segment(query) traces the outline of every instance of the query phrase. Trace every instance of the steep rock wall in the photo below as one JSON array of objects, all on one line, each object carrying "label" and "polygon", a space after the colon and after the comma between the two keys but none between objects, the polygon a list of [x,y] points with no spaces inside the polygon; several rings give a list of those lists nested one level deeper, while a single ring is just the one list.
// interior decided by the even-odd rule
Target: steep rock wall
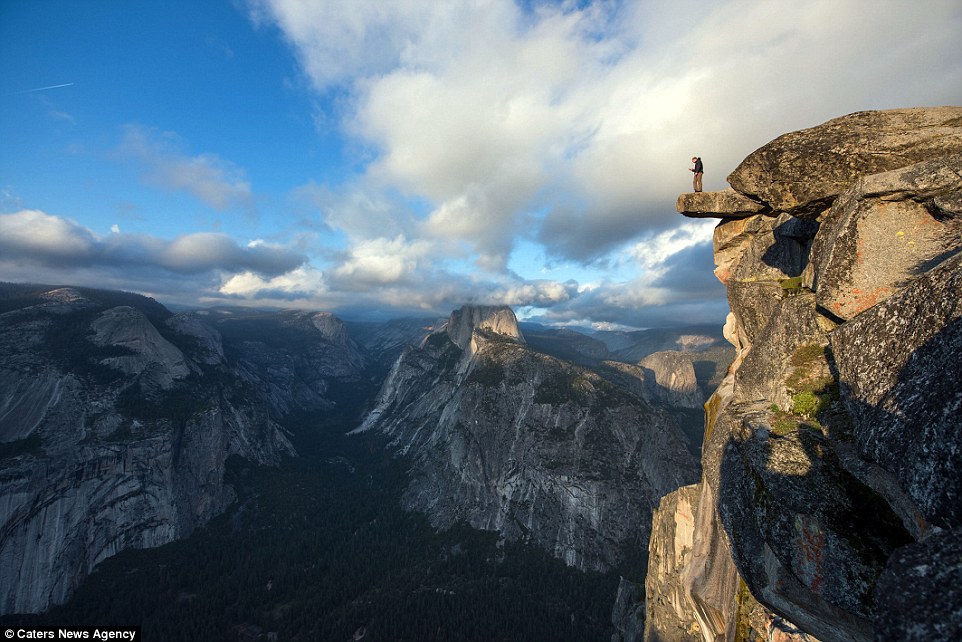
[{"label": "steep rock wall", "polygon": [[500,531],[507,539],[533,542],[572,566],[586,570],[607,570],[621,562],[627,546],[647,542],[651,511],[661,496],[698,475],[681,433],[668,416],[636,396],[589,371],[525,347],[510,308],[465,308],[454,312],[446,327],[428,336],[419,348],[407,350],[398,360],[383,387],[376,406],[358,430],[376,430],[390,437],[390,448],[411,458],[411,481],[403,496],[405,507],[425,512],[436,526],[449,527],[460,520],[480,529]]},{"label": "steep rock wall", "polygon": [[[962,227],[961,107],[858,113],[779,138],[752,154],[728,179],[738,194],[761,205],[757,214],[736,197],[702,198],[722,220],[715,231],[716,274],[727,287],[731,309],[725,335],[739,351],[728,378],[707,404],[699,501],[691,509],[689,488],[663,500],[669,522],[692,513],[695,525],[692,535],[654,524],[653,555],[691,540],[690,558],[679,566],[650,566],[646,640],[907,640],[954,639],[962,635],[962,604],[950,583],[962,574],[962,562],[950,552],[958,549],[962,438],[962,359]],[[698,206],[692,216],[704,217],[711,208]],[[940,604],[938,616],[925,600]],[[679,198],[682,213],[689,199]]]},{"label": "steep rock wall", "polygon": [[[325,407],[326,380],[343,376],[355,381],[362,361],[339,320],[328,315],[296,312],[259,315],[251,332],[231,330],[233,339],[226,342],[211,316],[198,313],[172,314],[152,300],[131,294],[74,288],[39,290],[33,286],[20,286],[22,304],[0,315],[0,527],[0,613],[40,611],[65,600],[100,561],[124,549],[155,547],[185,536],[223,510],[235,497],[224,481],[226,460],[234,454],[260,464],[275,464],[295,451],[277,420],[291,409]],[[224,316],[240,327],[255,322],[233,313]],[[251,339],[260,337],[274,342],[271,346]]]}]

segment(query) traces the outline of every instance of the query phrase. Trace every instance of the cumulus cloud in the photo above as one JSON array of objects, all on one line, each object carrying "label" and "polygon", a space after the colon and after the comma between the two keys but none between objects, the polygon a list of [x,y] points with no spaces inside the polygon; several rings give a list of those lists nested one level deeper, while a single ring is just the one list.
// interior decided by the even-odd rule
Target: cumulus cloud
[{"label": "cumulus cloud", "polygon": [[23,210],[16,213],[0,215],[0,255],[12,259],[32,261],[37,260],[58,266],[85,263],[92,259],[97,243],[95,235],[88,229],[73,221],[51,216],[36,210]]},{"label": "cumulus cloud", "polygon": [[223,211],[233,208],[249,209],[253,207],[253,197],[250,184],[245,178],[243,170],[232,163],[209,153],[191,156],[182,151],[183,142],[172,132],[161,132],[135,125],[129,125],[124,128],[123,139],[117,151],[123,158],[131,158],[142,164],[145,169],[143,180],[149,184],[165,190],[187,192],[218,211]]},{"label": "cumulus cloud", "polygon": [[[506,0],[433,2],[358,0],[348,10],[334,0],[248,0],[256,24],[278,26],[320,96],[335,89],[349,98],[338,102],[342,130],[369,151],[363,175],[345,188],[305,187],[330,228],[345,233],[350,245],[327,274],[329,286],[432,307],[457,296],[545,307],[553,320],[599,320],[637,326],[725,317],[724,291],[711,275],[710,222],[681,222],[673,207],[677,193],[690,189],[689,158],[699,154],[706,162],[706,189],[724,188],[726,175],[750,152],[778,135],[857,110],[962,101],[962,68],[955,55],[962,14],[951,0],[928,3],[925,10],[893,0],[882,0],[867,11],[857,3],[732,0],[723,3],[521,2]],[[591,285],[531,281],[507,270],[519,238],[538,246],[547,261],[632,272],[629,278],[603,278]],[[472,257],[475,274],[437,269],[435,263]]]},{"label": "cumulus cloud", "polygon": [[676,227],[648,237],[624,249],[610,262],[620,270],[627,264],[637,267],[637,276],[621,281],[606,279],[600,282],[582,285],[572,297],[547,307],[535,317],[540,322],[601,327],[607,324],[631,328],[643,328],[720,322],[727,312],[724,286],[715,278],[712,239],[714,224],[710,221],[688,221]]},{"label": "cumulus cloud", "polygon": [[413,215],[401,200],[394,195],[371,185],[365,180],[343,184],[336,189],[311,182],[293,190],[293,201],[310,210],[316,211],[327,228],[339,230],[352,239],[361,240],[383,236],[412,235],[417,224]]},{"label": "cumulus cloud", "polygon": [[719,297],[720,283],[712,284],[699,275],[695,281],[689,281],[681,288],[665,287],[667,284],[640,278],[629,282],[605,282],[583,289],[569,299],[551,306],[537,306],[543,308],[540,312],[532,315],[532,320],[550,324],[604,327],[606,324],[626,328],[645,328],[716,323],[720,324],[729,309],[723,294]]},{"label": "cumulus cloud", "polygon": [[206,232],[183,235],[171,240],[136,234],[125,234],[115,227],[107,236],[100,236],[76,222],[35,210],[24,210],[10,214],[0,214],[0,261],[6,264],[14,261],[51,270],[76,267],[95,267],[106,271],[158,270],[180,274],[199,274],[218,270],[227,272],[250,271],[267,276],[276,276],[297,268],[306,261],[306,256],[283,247],[261,243],[242,247],[224,234]]},{"label": "cumulus cloud", "polygon": [[343,118],[345,129],[376,153],[366,172],[373,182],[425,199],[433,206],[422,233],[457,239],[479,253],[485,268],[503,267],[516,237],[524,227],[556,258],[594,262],[634,237],[667,229],[677,222],[673,197],[689,186],[688,159],[695,153],[706,159],[706,186],[718,189],[741,158],[774,136],[856,110],[959,100],[962,86],[955,42],[962,18],[952,1],[932,2],[922,11],[901,2],[883,1],[868,12],[857,4],[820,1],[807,3],[734,1],[723,3],[535,3],[528,10],[509,0],[433,3],[359,0],[347,11],[334,1],[251,0],[252,11],[261,23],[276,23],[301,60],[303,68],[319,91],[344,86],[353,97]]},{"label": "cumulus cloud", "polygon": [[[303,265],[284,274],[268,278],[250,271],[232,275],[224,279],[217,291],[224,296],[251,299],[295,300],[304,299],[316,299],[326,292],[323,275],[320,271],[307,265]],[[209,295],[206,300],[214,300]]]},{"label": "cumulus cloud", "polygon": [[377,309],[388,306],[398,314],[444,314],[467,302],[521,306],[550,306],[577,296],[577,284],[540,279],[531,281],[512,275],[488,276],[448,270],[432,262],[432,242],[407,239],[402,235],[359,242],[342,253],[325,271],[309,264],[303,254],[256,238],[242,246],[222,233],[201,232],[168,239],[122,232],[117,225],[103,236],[74,221],[35,210],[0,215],[0,271],[6,279],[39,282],[64,283],[140,291],[164,301],[189,304],[242,303],[334,309]]},{"label": "cumulus cloud", "polygon": [[374,275],[379,278],[360,278],[354,273],[347,276],[338,273],[339,267],[325,273],[306,265],[279,276],[270,278],[246,272],[226,277],[216,289],[201,298],[206,303],[249,301],[261,305],[289,305],[351,311],[366,316],[389,308],[389,316],[412,315],[444,315],[466,303],[523,307],[549,307],[577,296],[577,284],[543,280],[530,281],[515,277],[488,279],[473,277],[461,273],[426,267],[417,271],[417,279],[380,278],[394,275],[395,264],[385,268],[375,264]]},{"label": "cumulus cloud", "polygon": [[[362,170],[337,185],[309,183],[294,191],[295,208],[314,217],[298,251],[256,240],[244,246],[226,236],[205,232],[168,239],[127,234],[117,228],[104,237],[70,220],[26,209],[0,218],[0,260],[9,275],[27,260],[35,273],[101,276],[109,284],[122,269],[134,280],[149,273],[172,291],[180,274],[202,299],[328,307],[385,307],[442,314],[466,302],[501,303],[543,310],[543,320],[558,322],[609,322],[638,327],[724,319],[727,303],[711,273],[710,222],[683,221],[673,209],[676,195],[690,188],[689,158],[697,154],[706,161],[705,189],[722,189],[727,174],[751,151],[779,135],[857,110],[962,102],[962,66],[956,54],[962,19],[956,0],[933,0],[922,9],[894,0],[878,0],[868,12],[859,3],[734,0],[723,2],[581,2],[365,0],[246,0],[254,24],[276,28],[293,51],[325,110],[326,125],[339,127]],[[218,211],[253,207],[252,189],[243,169],[215,154],[194,154],[176,134],[129,125],[117,152],[138,164],[144,181],[165,190],[190,194]],[[581,282],[532,278],[534,261],[512,262],[523,246],[557,269],[592,275]],[[531,270],[527,275],[511,272],[520,262]]]},{"label": "cumulus cloud", "polygon": [[416,274],[420,262],[424,261],[430,248],[430,244],[424,241],[408,242],[402,235],[392,239],[381,237],[358,243],[351,248],[347,259],[335,268],[332,275],[342,287],[349,289],[360,289],[366,286],[392,284],[407,282]]}]

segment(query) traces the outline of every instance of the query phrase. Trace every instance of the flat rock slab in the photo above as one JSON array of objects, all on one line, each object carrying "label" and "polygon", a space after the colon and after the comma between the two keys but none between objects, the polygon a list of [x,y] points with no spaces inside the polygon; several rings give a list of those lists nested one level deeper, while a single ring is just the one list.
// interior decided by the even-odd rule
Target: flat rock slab
[{"label": "flat rock slab", "polygon": [[773,209],[813,218],[828,207],[835,198],[859,177],[888,171],[931,159],[962,153],[962,107],[937,107],[864,112],[859,112],[831,120],[815,127],[783,135],[752,153],[727,178],[734,190],[764,202]]},{"label": "flat rock slab", "polygon": [[713,192],[697,192],[680,194],[676,203],[676,210],[687,217],[696,218],[711,218],[734,219],[744,218],[758,214],[766,209],[763,205],[744,196],[730,188],[725,190]]},{"label": "flat rock slab", "polygon": [[[917,277],[962,249],[962,216],[952,211],[955,198],[962,194],[962,162],[957,156],[945,161],[930,161],[861,179],[837,199],[819,229],[812,252],[818,303],[839,318],[849,319],[886,299]],[[933,200],[938,197],[942,207]]]}]

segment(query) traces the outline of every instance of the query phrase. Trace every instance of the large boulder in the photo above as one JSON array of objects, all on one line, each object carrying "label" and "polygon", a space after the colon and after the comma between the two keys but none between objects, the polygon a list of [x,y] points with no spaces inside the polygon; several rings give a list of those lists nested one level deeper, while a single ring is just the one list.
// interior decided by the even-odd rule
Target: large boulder
[{"label": "large boulder", "polygon": [[677,206],[682,213],[720,217],[714,236],[716,275],[726,286],[731,311],[724,332],[739,352],[720,388],[707,402],[699,495],[693,506],[690,556],[682,568],[666,563],[680,532],[657,513],[651,548],[647,639],[661,640],[696,628],[670,613],[675,602],[686,603],[702,640],[834,640],[957,639],[960,628],[958,534],[962,529],[962,388],[962,159],[962,106],[857,113],[778,138],[750,155],[729,178],[734,192],[763,207],[745,217],[717,194],[682,195]]},{"label": "large boulder", "polygon": [[791,213],[804,217],[815,217],[829,206],[834,198],[860,177],[880,173],[926,160],[962,153],[962,107],[938,107],[859,112],[831,120],[818,126],[783,135],[752,153],[728,176],[728,181],[736,191],[768,205],[772,210]]},{"label": "large boulder", "polygon": [[763,403],[732,403],[719,419],[715,431],[727,435],[719,473],[718,510],[730,539],[734,561],[752,596],[822,640],[867,641],[873,638],[874,585],[894,550],[912,540],[888,505],[842,468],[831,442],[820,433],[800,423],[793,429],[778,428],[778,416]]},{"label": "large boulder", "polygon": [[818,224],[811,221],[803,221],[785,214],[775,218],[758,215],[746,219],[722,221],[715,229],[713,236],[713,247],[716,266],[715,275],[726,286],[730,280],[743,281],[780,280],[800,275],[808,262],[809,248],[818,228]]},{"label": "large boulder", "polygon": [[848,319],[886,299],[914,278],[962,249],[962,214],[952,209],[962,194],[962,155],[951,158],[925,162],[860,179],[838,199],[825,217],[817,234],[813,254],[812,284],[817,293],[819,304],[839,318]]},{"label": "large boulder", "polygon": [[962,388],[958,385],[962,378],[962,318],[962,254],[957,254],[895,295],[834,330],[830,337],[839,373],[842,395],[854,423],[854,438],[862,456],[892,473],[916,502],[927,520],[940,527],[962,527],[962,434]]},{"label": "large boulder", "polygon": [[772,307],[765,323],[755,335],[752,347],[735,373],[735,393],[740,399],[751,400],[762,399],[783,409],[792,409],[793,396],[807,389],[817,389],[828,384],[819,384],[831,378],[822,347],[828,343],[821,318],[815,311],[814,297],[810,292],[785,298]]}]

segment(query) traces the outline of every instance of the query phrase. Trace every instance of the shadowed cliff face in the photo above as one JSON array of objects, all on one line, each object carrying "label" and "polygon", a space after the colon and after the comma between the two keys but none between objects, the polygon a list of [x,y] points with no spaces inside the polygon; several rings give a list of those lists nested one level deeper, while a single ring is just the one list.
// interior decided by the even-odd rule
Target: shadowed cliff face
[{"label": "shadowed cliff face", "polygon": [[[678,199],[682,210],[692,201],[695,217],[712,213],[722,219],[715,232],[716,274],[727,286],[731,310],[725,333],[739,352],[728,376],[707,404],[700,491],[666,498],[653,524],[652,559],[668,560],[650,568],[646,640],[778,639],[783,640],[909,640],[954,639],[962,635],[962,605],[955,590],[938,591],[962,574],[962,563],[957,556],[962,480],[962,364],[962,207],[962,107],[860,113],[781,137],[752,154],[729,178],[737,193],[761,206],[756,212],[732,195]],[[668,525],[684,515],[694,523],[691,533]],[[939,614],[922,606],[938,593]]]},{"label": "shadowed cliff face", "polygon": [[[237,314],[172,314],[153,300],[130,294],[73,288],[4,285],[0,302],[0,512],[0,613],[38,611],[65,600],[97,563],[123,549],[154,547],[185,536],[223,510],[233,500],[233,490],[223,482],[225,461],[233,454],[261,464],[274,464],[295,452],[277,421],[289,412],[331,406],[326,391],[333,382],[358,380],[362,360],[337,319],[303,313],[280,313],[256,319]],[[254,336],[245,335],[252,324],[260,326]]]},{"label": "shadowed cliff face", "polygon": [[526,348],[509,308],[465,308],[453,313],[446,328],[428,336],[419,349],[410,349],[398,359],[382,390],[376,408],[358,430],[377,430],[391,437],[390,448],[411,458],[412,480],[403,497],[406,507],[425,512],[436,526],[447,527],[462,520],[477,528],[500,531],[507,539],[534,542],[578,569],[606,570],[620,563],[628,547],[647,541],[651,509],[667,491],[694,480],[697,468],[678,429],[666,414],[588,370]]}]

